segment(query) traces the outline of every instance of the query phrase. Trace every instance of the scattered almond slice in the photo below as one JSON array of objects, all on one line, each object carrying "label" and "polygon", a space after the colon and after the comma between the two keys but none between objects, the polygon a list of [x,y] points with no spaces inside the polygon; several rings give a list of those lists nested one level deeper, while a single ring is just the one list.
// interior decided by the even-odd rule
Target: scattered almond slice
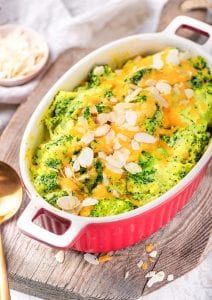
[{"label": "scattered almond slice", "polygon": [[166,108],[170,106],[169,105],[167,101],[163,98],[155,87],[149,87],[145,89],[149,91],[150,91],[150,92],[152,96],[161,106]]},{"label": "scattered almond slice", "polygon": [[115,133],[113,129],[110,129],[108,133],[107,133],[105,137],[106,137],[106,143],[108,144],[114,139],[115,135]]},{"label": "scattered almond slice", "polygon": [[142,267],[144,262],[143,262],[142,258],[137,264],[138,268],[141,268]]},{"label": "scattered almond slice", "polygon": [[65,175],[67,178],[71,178],[73,176],[73,172],[70,166],[69,165],[65,167],[64,170]]},{"label": "scattered almond slice", "polygon": [[156,272],[155,271],[152,271],[148,272],[145,276],[145,278],[150,278],[154,276],[155,276]]},{"label": "scattered almond slice", "polygon": [[156,53],[158,54],[153,55],[153,66],[152,64],[153,68],[160,70],[159,69],[163,68],[164,64],[161,58],[161,54],[160,53]]},{"label": "scattered almond slice", "polygon": [[119,195],[118,191],[114,190],[112,191],[112,195],[118,198],[119,196],[120,198],[120,193]]},{"label": "scattered almond slice", "polygon": [[99,126],[95,131],[95,135],[96,137],[100,137],[106,135],[109,131],[111,127],[109,126],[111,125],[106,124],[105,125]]},{"label": "scattered almond slice", "polygon": [[72,195],[68,196],[64,196],[58,199],[57,201],[57,205],[63,210],[69,211],[73,210],[81,204],[77,197],[76,197]]},{"label": "scattered almond slice", "polygon": [[113,166],[106,162],[105,166],[111,171],[118,174],[122,174],[123,172],[124,171],[120,168],[117,168]]},{"label": "scattered almond slice", "polygon": [[90,106],[89,110],[90,108],[90,113],[93,114],[97,114],[98,113],[97,109],[95,105],[94,105]]},{"label": "scattered almond slice", "polygon": [[84,256],[84,260],[91,264],[95,265],[99,265],[99,261],[97,257],[94,255],[89,253],[85,253]]},{"label": "scattered almond slice", "polygon": [[91,166],[92,162],[93,162],[94,154],[92,149],[88,147],[84,147],[86,148],[83,148],[79,156],[78,157],[78,161],[81,166],[86,168],[87,167]]},{"label": "scattered almond slice", "polygon": [[173,274],[169,274],[167,277],[167,281],[173,281],[174,279],[174,275]]},{"label": "scattered almond slice", "polygon": [[185,94],[187,98],[188,99],[192,98],[194,94],[193,90],[191,89],[185,89]]},{"label": "scattered almond slice", "polygon": [[133,162],[130,162],[126,164],[125,167],[125,168],[129,173],[134,174],[141,172],[142,169],[141,168],[139,165]]},{"label": "scattered almond slice", "polygon": [[147,86],[155,86],[157,83],[158,82],[152,79],[147,79],[149,80],[145,80],[147,81],[145,82]]},{"label": "scattered almond slice", "polygon": [[149,256],[152,258],[156,258],[157,254],[157,252],[158,251],[154,250],[153,251],[149,253]]},{"label": "scattered almond slice", "polygon": [[89,132],[84,135],[83,136],[81,139],[81,141],[87,145],[91,143],[94,139],[94,133],[93,132]]},{"label": "scattered almond slice", "polygon": [[150,143],[151,144],[156,142],[156,138],[153,136],[149,134],[144,132],[139,132],[141,133],[136,133],[134,137],[134,139],[138,142],[146,143]]},{"label": "scattered almond slice", "polygon": [[107,113],[101,113],[99,114],[98,114],[97,118],[97,122],[102,125],[107,123],[110,117],[111,116]]},{"label": "scattered almond slice", "polygon": [[154,275],[148,280],[147,285],[148,287],[152,287],[152,285],[158,282],[162,282],[163,281],[165,277],[165,273],[162,271],[159,272]]},{"label": "scattered almond slice", "polygon": [[131,146],[133,150],[139,150],[140,148],[139,143],[135,140],[133,139],[131,142]]},{"label": "scattered almond slice", "polygon": [[124,164],[125,164],[130,154],[130,151],[126,148],[121,148],[121,149],[114,151],[113,157],[118,160]]},{"label": "scattered almond slice", "polygon": [[109,184],[109,180],[105,173],[103,173],[103,182],[105,186],[108,186]]},{"label": "scattered almond slice", "polygon": [[132,126],[127,123],[125,123],[120,127],[123,129],[125,129],[129,131],[134,131],[135,132],[139,130],[139,126]]},{"label": "scattered almond slice", "polygon": [[104,67],[102,66],[96,66],[93,71],[93,74],[99,76],[103,74],[104,72]]},{"label": "scattered almond slice", "polygon": [[125,116],[126,120],[129,125],[134,126],[136,125],[137,117],[137,115],[135,111],[128,110],[127,112],[126,110]]},{"label": "scattered almond slice", "polygon": [[77,172],[80,170],[80,165],[78,161],[79,160],[75,160],[73,164],[73,169],[76,173]]},{"label": "scattered almond slice", "polygon": [[78,119],[78,123],[83,126],[85,127],[89,126],[88,125],[87,119],[82,116],[79,116]]},{"label": "scattered almond slice", "polygon": [[85,198],[81,204],[83,208],[84,207],[94,205],[95,205],[99,202],[96,198],[92,198],[88,197],[89,198]]},{"label": "scattered almond slice", "polygon": [[179,65],[180,61],[179,56],[179,51],[176,49],[170,49],[166,58],[166,62],[174,65]]},{"label": "scattered almond slice", "polygon": [[101,151],[99,152],[98,153],[99,158],[104,159],[105,160],[107,156],[108,155],[104,154],[106,153]]},{"label": "scattered almond slice", "polygon": [[115,155],[109,155],[108,157],[107,155],[106,161],[111,165],[116,168],[122,168],[124,166],[125,162],[125,161],[117,159],[117,158],[113,156]]},{"label": "scattered almond slice", "polygon": [[127,279],[129,276],[129,272],[128,270],[125,274],[124,279]]},{"label": "scattered almond slice", "polygon": [[159,91],[161,93],[166,94],[164,95],[170,94],[171,90],[171,88],[170,84],[169,84],[166,82],[162,80],[161,80],[157,82],[156,87]]},{"label": "scattered almond slice", "polygon": [[130,102],[141,92],[142,88],[138,87],[135,91],[134,89],[131,94],[125,97],[125,102],[128,102],[126,103]]},{"label": "scattered almond slice", "polygon": [[55,257],[56,261],[62,264],[64,262],[65,256],[65,252],[61,250],[59,251],[55,254]]},{"label": "scattered almond slice", "polygon": [[117,98],[113,96],[110,98],[110,102],[114,103],[118,102]]},{"label": "scattered almond slice", "polygon": [[124,135],[120,133],[118,133],[117,136],[120,140],[125,141],[127,141],[127,136]]},{"label": "scattered almond slice", "polygon": [[114,150],[116,150],[120,149],[122,145],[119,143],[118,139],[115,139],[113,147]]}]

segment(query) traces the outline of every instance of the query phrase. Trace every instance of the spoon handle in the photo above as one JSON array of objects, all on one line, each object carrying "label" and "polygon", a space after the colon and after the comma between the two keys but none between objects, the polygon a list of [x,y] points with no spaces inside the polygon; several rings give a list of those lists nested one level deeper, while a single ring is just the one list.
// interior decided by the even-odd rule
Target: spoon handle
[{"label": "spoon handle", "polygon": [[11,299],[10,296],[8,280],[8,278],[6,266],[4,254],[3,248],[2,235],[0,230],[0,300],[9,300]]}]

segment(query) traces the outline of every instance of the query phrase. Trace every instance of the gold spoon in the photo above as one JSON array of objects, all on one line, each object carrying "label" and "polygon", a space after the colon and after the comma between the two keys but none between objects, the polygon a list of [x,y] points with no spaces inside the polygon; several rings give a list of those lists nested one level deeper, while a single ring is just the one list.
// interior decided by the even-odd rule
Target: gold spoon
[{"label": "gold spoon", "polygon": [[[14,216],[14,215],[18,210],[21,204],[22,200],[22,188],[20,179],[18,175],[14,169],[5,163],[0,161],[0,224],[1,224]],[[4,255],[2,239],[1,230],[0,232],[0,300],[10,300],[10,294],[9,289],[7,272],[5,260]]]}]

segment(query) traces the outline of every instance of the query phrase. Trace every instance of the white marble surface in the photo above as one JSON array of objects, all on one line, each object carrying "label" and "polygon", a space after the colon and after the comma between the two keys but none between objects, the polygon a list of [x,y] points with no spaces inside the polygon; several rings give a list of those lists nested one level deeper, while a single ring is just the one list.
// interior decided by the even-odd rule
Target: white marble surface
[{"label": "white marble surface", "polygon": [[[139,300],[178,300],[208,300],[212,299],[212,252],[199,266],[190,272],[181,277],[158,290],[146,296],[141,297]],[[155,31],[157,25],[158,19],[159,14],[162,6],[167,0],[148,0],[151,10],[150,16],[143,26],[139,30],[139,32],[151,32]],[[11,300],[39,300],[38,298],[20,293],[12,290],[11,293]]]}]

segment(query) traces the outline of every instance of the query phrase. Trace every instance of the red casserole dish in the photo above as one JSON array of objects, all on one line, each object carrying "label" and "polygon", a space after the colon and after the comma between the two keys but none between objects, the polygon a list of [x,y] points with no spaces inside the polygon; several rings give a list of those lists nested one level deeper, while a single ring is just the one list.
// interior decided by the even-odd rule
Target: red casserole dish
[{"label": "red casserole dish", "polygon": [[[202,55],[207,61],[209,66],[211,67],[210,49],[212,37],[212,33],[211,26],[199,21],[186,17],[181,16],[174,19],[168,27],[162,33],[136,35],[119,40],[103,47],[95,51],[84,58],[64,74],[45,96],[33,114],[27,126],[22,140],[20,154],[20,168],[23,181],[31,201],[18,220],[18,225],[22,232],[31,237],[46,244],[63,249],[73,249],[85,252],[105,252],[120,249],[134,244],[144,239],[158,230],[174,217],[177,212],[187,203],[200,182],[204,174],[211,156],[212,145],[210,145],[202,157],[193,169],[175,186],[170,190],[161,196],[147,204],[134,210],[118,215],[107,217],[87,217],[77,216],[60,210],[52,206],[41,197],[36,191],[30,179],[29,168],[26,156],[28,151],[34,149],[39,142],[42,134],[43,127],[40,121],[45,111],[51,102],[53,97],[58,89],[71,89],[81,82],[93,65],[103,63],[107,63],[112,64],[112,57],[116,56],[125,59],[140,54],[153,53],[161,50],[168,46],[178,47],[182,50],[189,50],[198,55]],[[210,38],[207,41],[204,45],[200,45],[176,35],[175,32],[182,26],[198,31]],[[32,222],[39,216],[41,216],[43,226],[41,227]]]}]

